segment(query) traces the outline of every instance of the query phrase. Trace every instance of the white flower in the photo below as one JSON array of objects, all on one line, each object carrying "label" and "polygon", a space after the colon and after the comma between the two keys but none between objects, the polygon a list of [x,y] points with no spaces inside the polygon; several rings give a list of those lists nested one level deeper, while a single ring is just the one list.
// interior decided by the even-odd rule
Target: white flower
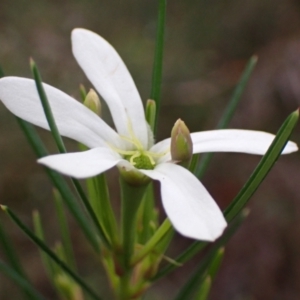
[{"label": "white flower", "polygon": [[[90,31],[83,29],[75,29],[72,33],[72,43],[73,53],[77,61],[89,79],[108,105],[117,131],[111,128],[99,117],[83,105],[61,91],[44,83],[44,88],[49,100],[55,120],[61,135],[71,138],[87,146],[92,149],[84,152],[51,155],[37,160],[42,164],[66,175],[80,179],[97,175],[115,166],[128,170],[134,169],[154,180],[160,181],[161,187],[161,195],[164,208],[175,229],[183,235],[192,238],[201,240],[212,241],[221,235],[226,225],[223,215],[213,199],[201,183],[192,173],[180,166],[172,163],[169,149],[170,145],[170,138],[153,145],[152,135],[145,119],[143,107],[138,91],[124,63],[112,46],[101,37]],[[263,155],[273,140],[274,136],[268,133],[244,130],[214,130],[210,131],[192,133],[193,153],[214,152],[238,152]],[[5,77],[0,80],[0,98],[6,107],[15,115],[42,128],[49,129],[36,89],[34,80],[14,77]],[[297,145],[289,141],[282,153],[289,153],[297,151]],[[146,166],[139,161],[142,156],[146,161]]]}]

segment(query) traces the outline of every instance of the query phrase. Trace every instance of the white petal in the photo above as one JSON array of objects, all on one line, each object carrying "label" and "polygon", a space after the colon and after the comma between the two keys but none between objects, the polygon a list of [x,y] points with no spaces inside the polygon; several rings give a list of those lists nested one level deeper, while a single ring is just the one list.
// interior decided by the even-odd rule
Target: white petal
[{"label": "white petal", "polygon": [[80,179],[91,177],[99,174],[111,168],[123,160],[120,156],[111,150],[104,147],[94,148],[90,150],[81,152],[61,154],[52,155],[44,157],[38,160],[39,163],[44,165],[65,175]]},{"label": "white petal", "polygon": [[184,236],[200,240],[213,241],[221,235],[227,225],[222,213],[217,205],[200,181],[187,170],[177,165],[170,163],[159,164],[154,170],[139,170],[151,178],[160,181],[161,185],[161,192],[163,204],[165,211],[176,230]]},{"label": "white petal", "polygon": [[[103,120],[83,105],[61,91],[47,84],[43,84],[46,93],[59,131],[61,135],[71,138],[84,144],[89,147],[107,146],[106,141],[116,146],[120,146],[123,142],[115,131],[108,126]],[[34,80],[15,77],[5,77],[0,80],[0,99],[9,110],[17,116],[29,122],[48,130],[49,128],[38,94]]]},{"label": "white petal", "polygon": [[72,45],[73,53],[78,63],[85,73],[88,78],[99,92],[108,105],[118,132],[123,135],[130,136],[129,127],[129,118],[135,135],[140,141],[146,149],[148,145],[148,132],[142,103],[140,97],[133,80],[124,63],[113,47],[104,39],[95,33],[84,29],[76,29],[72,31]]},{"label": "white petal", "polygon": [[158,154],[164,154],[156,161],[159,163],[170,161],[171,161],[170,147],[171,139],[172,138],[167,138],[157,143],[153,146],[151,147],[149,151]]},{"label": "white petal", "polygon": [[168,139],[165,139],[157,143],[153,146],[151,148],[149,151],[156,153],[161,153],[167,150],[168,149],[170,149],[171,138],[166,138]]},{"label": "white petal", "polygon": [[[193,143],[193,153],[214,152],[235,152],[253,154],[264,155],[268,149],[272,142],[275,136],[272,134],[260,131],[243,130],[235,129],[226,129],[222,130],[217,130],[207,131],[192,133],[191,135]],[[297,145],[293,142],[288,142],[283,151],[282,154],[286,154],[294,152],[298,150]]]}]

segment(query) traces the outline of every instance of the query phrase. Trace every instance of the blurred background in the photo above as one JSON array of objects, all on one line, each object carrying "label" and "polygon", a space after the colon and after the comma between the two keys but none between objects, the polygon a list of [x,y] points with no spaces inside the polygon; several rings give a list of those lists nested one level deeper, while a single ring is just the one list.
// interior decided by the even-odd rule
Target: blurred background
[{"label": "blurred background", "polygon": [[[269,131],[275,133],[288,114],[300,105],[300,0],[253,0],[243,1],[233,0],[213,1],[171,0],[168,4],[161,114],[157,140],[168,137],[173,124],[179,117],[184,120],[192,131],[208,130],[215,127],[250,55],[256,54],[259,58],[257,66],[250,80],[236,114],[230,125],[231,128],[247,128]],[[78,84],[83,83],[87,88],[91,87],[71,54],[70,33],[74,27],[83,27],[99,33],[115,47],[129,68],[144,101],[149,97],[156,27],[157,1],[117,0],[58,1],[34,0],[0,0],[0,63],[7,75],[31,77],[28,62],[32,56],[39,66],[44,81],[79,99]],[[225,258],[211,293],[210,300],[286,300],[300,299],[300,164],[299,153],[281,158],[250,202],[251,215],[230,242],[225,251]],[[36,159],[12,115],[0,104],[0,202],[13,208],[27,225],[31,225],[31,212],[37,208],[42,215],[48,241],[53,245],[58,238],[58,231],[52,196],[52,188],[42,168],[36,164]],[[204,184],[222,208],[227,206],[243,185],[259,161],[259,157],[235,154],[216,154],[203,180]],[[32,281],[48,299],[55,299],[53,291],[42,268],[36,247],[1,213],[1,220],[17,247],[25,267]],[[85,241],[72,218],[70,218],[75,251],[77,256],[80,272],[101,291],[105,299],[110,299],[106,281],[100,266],[95,268],[95,258],[88,260],[90,249],[84,245]],[[148,299],[171,299],[202,255],[151,288]],[[21,299],[14,285],[0,273],[0,299]],[[191,242],[178,236],[170,253],[172,257]],[[115,171],[109,173],[113,202],[118,206],[118,196],[113,193],[113,187],[118,183]],[[56,152],[55,146],[46,131],[38,130],[52,153]],[[67,144],[69,151],[76,150],[77,144],[69,140]],[[292,140],[299,142],[299,128],[294,133]]]}]

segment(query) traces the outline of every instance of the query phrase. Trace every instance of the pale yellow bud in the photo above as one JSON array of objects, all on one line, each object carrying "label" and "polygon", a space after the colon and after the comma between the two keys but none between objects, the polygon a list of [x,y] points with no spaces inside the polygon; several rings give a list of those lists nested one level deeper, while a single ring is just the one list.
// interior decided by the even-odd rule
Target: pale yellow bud
[{"label": "pale yellow bud", "polygon": [[192,158],[193,152],[193,144],[191,138],[190,132],[188,128],[185,124],[181,119],[178,119],[174,125],[172,130],[171,133],[171,156],[173,161],[180,162],[190,162],[188,161]]},{"label": "pale yellow bud", "polygon": [[83,104],[95,113],[100,116],[101,114],[101,103],[99,98],[96,92],[92,89],[91,88],[87,95],[83,103]]}]

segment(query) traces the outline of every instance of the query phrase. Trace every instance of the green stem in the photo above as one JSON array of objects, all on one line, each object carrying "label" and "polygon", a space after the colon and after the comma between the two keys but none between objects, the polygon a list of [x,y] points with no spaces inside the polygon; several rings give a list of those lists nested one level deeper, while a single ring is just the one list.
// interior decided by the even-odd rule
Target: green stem
[{"label": "green stem", "polygon": [[118,232],[116,220],[114,212],[112,208],[109,194],[107,181],[106,179],[106,175],[103,173],[95,177],[91,178],[96,197],[90,199],[94,210],[98,218],[98,220],[108,237],[112,245],[118,245],[119,243]]},{"label": "green stem", "polygon": [[142,250],[138,252],[136,256],[134,256],[132,261],[130,265],[134,265],[144,258],[144,257],[152,251],[160,241],[169,231],[173,229],[172,225],[168,218],[163,222],[163,223],[158,229],[152,237],[148,242],[142,249]]},{"label": "green stem", "polygon": [[161,85],[162,79],[163,61],[164,39],[165,28],[166,10],[166,0],[159,0],[158,24],[157,27],[156,45],[155,49],[153,69],[152,78],[152,85],[151,94],[150,98],[156,102],[156,111],[155,118],[154,133],[156,132],[158,115],[160,110],[160,103]]},{"label": "green stem", "polygon": [[126,300],[130,299],[130,285],[131,271],[129,270],[130,271],[126,271],[120,279],[120,289],[119,296],[118,300]]},{"label": "green stem", "polygon": [[139,209],[138,216],[139,232],[138,243],[143,245],[146,244],[156,230],[158,226],[158,214],[155,208],[154,194],[153,187],[153,182],[149,183],[148,187]]},{"label": "green stem", "polygon": [[136,218],[137,212],[145,192],[147,187],[147,185],[138,186],[134,186],[130,185],[121,178],[122,206],[122,241],[123,249],[122,253],[123,259],[123,267],[128,270],[130,267],[130,263],[134,250],[134,246],[136,238]]}]

